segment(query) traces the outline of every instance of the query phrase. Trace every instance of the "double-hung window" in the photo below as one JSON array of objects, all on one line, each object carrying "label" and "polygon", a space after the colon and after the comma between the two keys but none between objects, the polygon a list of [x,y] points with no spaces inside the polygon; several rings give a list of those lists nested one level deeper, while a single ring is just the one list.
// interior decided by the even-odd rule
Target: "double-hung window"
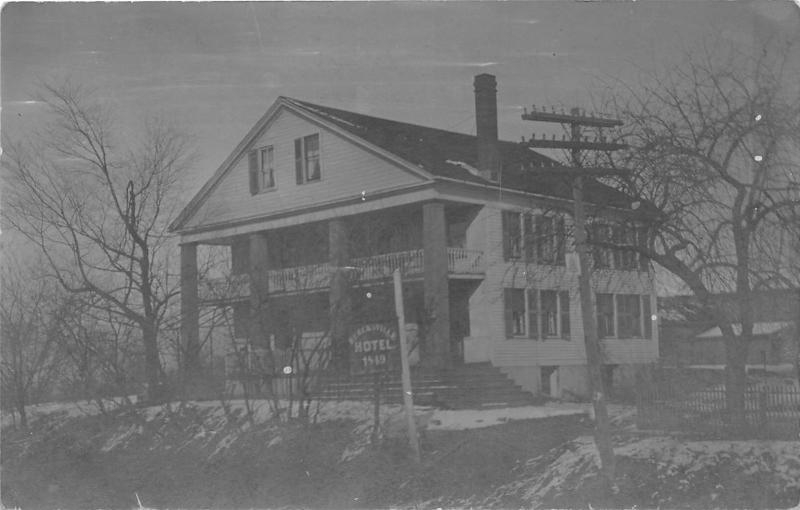
[{"label": "double-hung window", "polygon": [[250,183],[250,190],[251,194],[255,194],[275,188],[274,146],[266,146],[249,151],[248,160]]},{"label": "double-hung window", "polygon": [[552,265],[565,265],[566,236],[564,218],[560,216],[553,216],[535,215],[511,211],[503,211],[502,216],[503,246],[504,257],[506,261],[523,259],[530,263]]},{"label": "double-hung window", "polygon": [[570,339],[569,315],[569,293],[565,291],[532,289],[505,289],[506,336],[510,338],[521,337],[533,339],[559,338]]},{"label": "double-hung window", "polygon": [[647,245],[646,230],[641,227],[637,227],[626,225],[613,225],[601,223],[596,223],[590,226],[589,235],[594,265],[598,269],[610,269],[647,271],[649,267],[649,262],[646,257],[639,254],[637,249]]},{"label": "double-hung window", "polygon": [[317,181],[321,179],[320,144],[319,135],[318,133],[295,139],[295,161],[296,183],[301,184],[309,182]]},{"label": "double-hung window", "polygon": [[521,258],[523,253],[522,248],[521,223],[521,213],[512,211],[502,211],[502,218],[503,242],[504,260],[516,260]]},{"label": "double-hung window", "polygon": [[650,296],[634,294],[607,294],[597,293],[596,298],[598,338],[652,338],[652,324]]}]

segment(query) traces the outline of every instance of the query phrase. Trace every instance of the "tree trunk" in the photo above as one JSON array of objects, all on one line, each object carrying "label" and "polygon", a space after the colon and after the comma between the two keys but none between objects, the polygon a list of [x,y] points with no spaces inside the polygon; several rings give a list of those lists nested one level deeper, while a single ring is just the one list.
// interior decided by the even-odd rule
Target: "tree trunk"
[{"label": "tree trunk", "polygon": [[159,356],[157,330],[152,321],[145,321],[142,325],[142,330],[145,359],[145,373],[147,385],[146,399],[150,403],[157,403],[161,401],[165,398],[165,390],[161,375],[161,368]]},{"label": "tree trunk", "polygon": [[746,427],[745,402],[746,378],[746,366],[748,339],[741,335],[731,335],[726,342],[726,406],[729,422],[735,429],[741,431]]},{"label": "tree trunk", "polygon": [[20,415],[20,426],[23,430],[28,428],[28,424],[26,410],[26,402],[24,396],[20,395],[17,399],[16,405],[18,414]]}]

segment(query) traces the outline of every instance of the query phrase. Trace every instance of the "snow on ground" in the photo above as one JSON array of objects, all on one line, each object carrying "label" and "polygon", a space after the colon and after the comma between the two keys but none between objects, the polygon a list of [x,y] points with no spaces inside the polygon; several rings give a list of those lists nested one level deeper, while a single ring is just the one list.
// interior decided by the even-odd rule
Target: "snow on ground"
[{"label": "snow on ground", "polygon": [[[53,402],[30,405],[26,407],[26,411],[29,425],[41,417],[56,414],[60,414],[65,418],[73,418],[83,416],[91,416],[100,414],[100,408],[96,401],[78,401],[74,402]],[[111,410],[126,404],[123,398],[116,398],[114,399],[104,399],[103,403],[106,410]],[[11,412],[3,412],[0,418],[0,426],[4,427],[12,425],[14,419]],[[132,403],[136,403],[136,395],[128,397]]]},{"label": "snow on ground", "polygon": [[[774,485],[782,491],[800,487],[800,442],[788,441],[689,441],[663,436],[639,439],[614,448],[618,460],[626,458],[645,462],[656,467],[658,479],[665,484],[669,481],[687,492],[696,479],[701,479],[704,471],[712,471],[725,461],[735,462],[738,471],[748,476],[769,475]],[[539,507],[546,498],[568,493],[571,487],[579,487],[583,481],[597,475],[600,465],[599,456],[592,437],[582,436],[564,446],[561,450],[531,459],[526,466],[525,475],[515,481],[499,487],[492,496],[482,503],[486,505],[497,504],[510,494],[519,497],[533,508]],[[719,485],[718,490],[725,489]]]},{"label": "snow on ground", "polygon": [[588,413],[587,407],[578,406],[535,406],[513,407],[469,410],[435,410],[428,424],[428,430],[461,430],[485,427],[502,424],[511,420],[536,419],[568,415],[580,415]]}]

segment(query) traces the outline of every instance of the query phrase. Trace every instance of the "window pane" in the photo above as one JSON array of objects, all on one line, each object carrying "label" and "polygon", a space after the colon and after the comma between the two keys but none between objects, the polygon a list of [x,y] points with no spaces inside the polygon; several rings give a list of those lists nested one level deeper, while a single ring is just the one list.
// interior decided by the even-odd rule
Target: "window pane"
[{"label": "window pane", "polygon": [[632,338],[641,337],[641,318],[640,299],[639,295],[617,295],[618,335],[621,338]]},{"label": "window pane", "polygon": [[596,294],[597,320],[598,336],[599,338],[614,337],[614,313],[613,294]]},{"label": "window pane", "polygon": [[593,243],[609,243],[611,240],[611,232],[609,226],[601,224],[593,224],[590,230],[590,238],[593,244],[592,250],[593,259],[595,268],[611,268],[611,251],[609,248],[598,246]]},{"label": "window pane", "polygon": [[528,305],[529,327],[529,338],[537,339],[540,338],[539,331],[539,311],[537,295],[538,295],[538,290],[534,289],[528,289]]},{"label": "window pane", "polygon": [[561,324],[561,338],[570,339],[570,306],[569,291],[560,291],[559,293]]},{"label": "window pane", "polygon": [[648,339],[652,339],[652,329],[653,321],[651,315],[652,315],[650,303],[650,295],[642,295],[642,312],[644,328],[644,338]]},{"label": "window pane", "polygon": [[542,321],[542,328],[543,336],[551,337],[558,336],[558,320],[559,322],[557,303],[557,292],[552,290],[542,290],[541,295]]},{"label": "window pane", "polygon": [[528,262],[536,262],[535,244],[534,217],[528,213],[523,216],[523,240],[525,255],[525,260]]},{"label": "window pane", "polygon": [[503,211],[502,216],[504,255],[506,260],[521,258],[520,214],[520,213],[509,211]]},{"label": "window pane", "polygon": [[317,134],[307,136],[304,140],[305,150],[306,180],[311,181],[320,179],[321,174],[320,170],[319,151],[319,135]]},{"label": "window pane", "polygon": [[274,181],[272,168],[273,154],[273,147],[269,147],[261,148],[260,153],[259,184],[261,190],[272,188],[274,185]]},{"label": "window pane", "polygon": [[298,184],[302,184],[304,181],[304,173],[303,148],[303,139],[299,138],[295,140],[295,160],[296,182]]},{"label": "window pane", "polygon": [[524,289],[504,289],[505,300],[506,332],[508,337],[519,336],[525,336],[525,302]]}]

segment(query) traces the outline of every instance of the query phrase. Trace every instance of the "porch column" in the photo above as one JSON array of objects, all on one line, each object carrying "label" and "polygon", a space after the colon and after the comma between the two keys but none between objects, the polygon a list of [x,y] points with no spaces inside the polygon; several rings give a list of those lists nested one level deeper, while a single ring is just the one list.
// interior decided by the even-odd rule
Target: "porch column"
[{"label": "porch column", "polygon": [[200,370],[199,317],[198,280],[197,257],[197,243],[180,244],[181,266],[181,334],[183,345],[184,357],[182,364],[182,368],[187,375],[196,375]]},{"label": "porch column", "polygon": [[270,345],[267,337],[268,323],[268,303],[269,289],[267,272],[269,267],[267,235],[264,231],[248,235],[248,269],[250,284],[250,292],[249,303],[250,307],[249,338],[251,345]]},{"label": "porch column", "polygon": [[329,233],[329,262],[332,269],[329,294],[330,318],[330,331],[333,363],[336,368],[343,369],[348,368],[348,340],[349,326],[352,319],[352,304],[349,290],[350,284],[350,271],[344,268],[349,266],[348,233],[346,221],[342,218],[335,218],[328,221]]},{"label": "porch column", "polygon": [[428,322],[426,330],[422,364],[442,368],[449,367],[451,363],[450,348],[450,318],[446,224],[444,202],[431,202],[423,205],[424,290],[424,304]]}]

